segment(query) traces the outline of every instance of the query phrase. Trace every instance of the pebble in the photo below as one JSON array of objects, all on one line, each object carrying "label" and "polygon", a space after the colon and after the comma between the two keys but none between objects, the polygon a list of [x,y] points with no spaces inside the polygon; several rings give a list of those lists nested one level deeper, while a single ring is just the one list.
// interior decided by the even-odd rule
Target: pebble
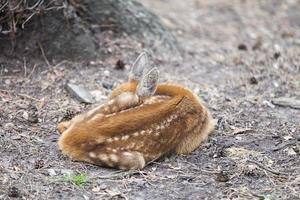
[{"label": "pebble", "polygon": [[66,85],[66,90],[76,99],[80,102],[82,103],[86,103],[91,104],[95,102],[92,95],[84,88],[81,86],[69,83],[67,84]]},{"label": "pebble", "polygon": [[107,70],[106,69],[103,73],[104,76],[109,77],[110,76],[110,72]]},{"label": "pebble", "polygon": [[56,176],[57,174],[55,170],[53,169],[47,169],[48,175],[51,176]]},{"label": "pebble", "polygon": [[8,196],[11,197],[16,198],[20,197],[20,193],[18,188],[14,186],[13,186],[9,188],[8,191]]},{"label": "pebble", "polygon": [[13,128],[14,128],[14,124],[12,123],[8,123],[4,124],[3,128],[4,126],[4,130],[9,130]]},{"label": "pebble", "polygon": [[75,171],[68,169],[61,169],[60,172],[61,174],[70,176],[75,173],[73,172]]},{"label": "pebble", "polygon": [[295,99],[297,98],[279,97],[281,98],[276,98],[272,100],[272,103],[279,106],[286,107],[290,107],[296,109],[300,109],[300,100]]},{"label": "pebble", "polygon": [[247,46],[244,44],[239,44],[238,47],[239,50],[246,51],[248,50]]},{"label": "pebble", "polygon": [[105,80],[102,82],[102,86],[106,89],[111,90],[112,89],[114,85],[113,81]]}]

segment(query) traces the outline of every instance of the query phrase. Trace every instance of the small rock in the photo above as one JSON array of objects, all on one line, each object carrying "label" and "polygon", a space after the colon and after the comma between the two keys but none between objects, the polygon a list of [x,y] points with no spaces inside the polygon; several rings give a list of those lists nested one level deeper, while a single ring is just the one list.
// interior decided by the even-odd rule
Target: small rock
[{"label": "small rock", "polygon": [[100,191],[100,187],[95,187],[91,189],[93,190],[91,191],[95,192],[99,192]]},{"label": "small rock", "polygon": [[288,155],[293,156],[297,155],[297,151],[296,153],[295,150],[292,148],[288,148],[284,151],[286,151]]},{"label": "small rock", "polygon": [[295,33],[291,31],[286,31],[282,33],[281,36],[283,38],[291,38],[295,36]]},{"label": "small rock", "polygon": [[281,56],[280,52],[275,52],[273,56],[276,60]]},{"label": "small rock", "polygon": [[258,80],[254,77],[251,77],[249,81],[251,85],[252,84],[255,85],[253,84],[258,84]]},{"label": "small rock", "polygon": [[275,108],[275,106],[270,102],[266,100],[265,101],[264,99],[263,104],[269,106],[271,108]]},{"label": "small rock", "polygon": [[216,180],[220,182],[225,182],[229,181],[229,179],[228,175],[224,174],[225,173],[221,171],[219,174],[217,174]]},{"label": "small rock", "polygon": [[287,140],[291,140],[294,139],[292,136],[288,135],[287,136],[283,136],[283,139],[287,141]]},{"label": "small rock", "polygon": [[122,60],[118,60],[115,66],[115,69],[120,70],[124,70],[125,66],[125,64]]},{"label": "small rock", "polygon": [[37,123],[39,122],[38,115],[38,111],[36,106],[32,104],[29,106],[30,111],[29,109],[28,115],[28,119],[27,120],[32,123]]},{"label": "small rock", "polygon": [[261,45],[262,47],[262,43],[261,39],[258,39],[255,43],[252,48],[252,50],[255,50],[260,49]]},{"label": "small rock", "polygon": [[108,188],[108,185],[106,183],[102,182],[99,187],[100,190],[104,190]]},{"label": "small rock", "polygon": [[293,98],[282,97],[274,99],[273,98],[272,102],[275,106],[276,105],[284,107],[290,107],[296,109],[300,109],[300,100],[295,99]]},{"label": "small rock", "polygon": [[62,121],[71,120],[75,115],[79,113],[80,112],[78,112],[71,110],[67,110],[64,114],[63,118],[60,120],[57,121]]},{"label": "small rock", "polygon": [[60,173],[64,175],[70,176],[75,173],[74,172],[74,171],[69,169],[62,169],[61,168]]},{"label": "small rock", "polygon": [[96,102],[100,102],[107,99],[107,96],[103,95],[102,91],[98,90],[95,90],[90,92],[91,94],[94,98]]},{"label": "small rock", "polygon": [[94,100],[92,95],[84,88],[80,86],[73,84],[70,83],[66,84],[66,89],[70,94],[80,102],[83,103],[94,103]]},{"label": "small rock", "polygon": [[10,138],[13,140],[21,140],[21,136],[19,135],[15,135]]},{"label": "small rock", "polygon": [[11,83],[10,79],[7,79],[3,82],[7,85],[10,85]]},{"label": "small rock", "polygon": [[107,70],[106,70],[103,72],[104,76],[109,77],[110,76],[110,72]]},{"label": "small rock", "polygon": [[102,83],[102,86],[106,89],[111,90],[112,89],[114,85],[113,81],[108,80],[104,80]]},{"label": "small rock", "polygon": [[3,127],[4,129],[5,130],[12,130],[10,129],[14,128],[14,124],[12,123],[6,123],[6,125],[5,123]]},{"label": "small rock", "polygon": [[13,198],[17,198],[20,197],[20,193],[18,188],[14,186],[13,186],[9,188],[8,191],[8,196]]},{"label": "small rock", "polygon": [[54,169],[47,169],[48,175],[51,176],[56,176],[57,175]]},{"label": "small rock", "polygon": [[44,161],[42,160],[37,160],[34,164],[34,168],[37,169],[39,169],[43,167],[44,165]]},{"label": "small rock", "polygon": [[22,117],[26,120],[28,120],[29,116],[27,111],[24,111],[22,116],[24,116]]},{"label": "small rock", "polygon": [[263,176],[265,174],[256,166],[258,165],[252,164],[245,164],[242,169],[243,174],[244,174],[248,176],[259,177]]},{"label": "small rock", "polygon": [[238,47],[239,50],[246,51],[248,50],[247,46],[244,44],[239,44]]}]

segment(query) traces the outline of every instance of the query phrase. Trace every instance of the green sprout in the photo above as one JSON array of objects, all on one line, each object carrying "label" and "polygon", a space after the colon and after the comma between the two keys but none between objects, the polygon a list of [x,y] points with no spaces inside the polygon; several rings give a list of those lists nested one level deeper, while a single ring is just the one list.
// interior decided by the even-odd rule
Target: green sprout
[{"label": "green sprout", "polygon": [[78,174],[76,175],[65,175],[64,177],[64,181],[74,184],[77,186],[81,186],[85,185],[88,181],[88,178],[86,174]]}]

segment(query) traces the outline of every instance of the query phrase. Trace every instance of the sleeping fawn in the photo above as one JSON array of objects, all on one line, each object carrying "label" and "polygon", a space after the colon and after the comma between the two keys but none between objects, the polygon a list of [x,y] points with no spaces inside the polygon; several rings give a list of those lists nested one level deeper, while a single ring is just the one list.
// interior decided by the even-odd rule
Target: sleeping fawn
[{"label": "sleeping fawn", "polygon": [[75,116],[71,121],[61,122],[58,126],[58,130],[61,134],[58,144],[63,154],[69,156],[72,160],[89,162],[97,165],[121,169],[142,169],[150,162],[157,159],[172,153],[181,154],[186,154],[191,152],[197,148],[201,142],[205,140],[212,131],[214,127],[213,120],[210,113],[197,96],[193,94],[190,90],[179,85],[171,84],[158,84],[158,72],[157,68],[148,69],[148,58],[146,53],[142,53],[137,59],[133,65],[130,73],[128,83],[122,84],[113,91],[108,102],[93,109],[85,113]]}]

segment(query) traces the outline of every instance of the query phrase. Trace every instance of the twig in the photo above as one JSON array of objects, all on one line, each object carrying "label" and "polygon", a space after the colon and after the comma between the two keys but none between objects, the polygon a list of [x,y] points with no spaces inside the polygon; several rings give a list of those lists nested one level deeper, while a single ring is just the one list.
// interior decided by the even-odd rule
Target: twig
[{"label": "twig", "polygon": [[130,171],[119,171],[115,173],[113,173],[109,175],[103,176],[97,176],[96,178],[106,179],[109,178],[114,178],[123,177],[127,175],[132,175],[144,173],[138,170],[132,170]]},{"label": "twig", "polygon": [[23,57],[23,61],[24,71],[24,77],[28,76],[27,75],[27,68],[26,59],[27,58]]},{"label": "twig", "polygon": [[16,7],[10,9],[10,11],[13,11],[19,8],[19,7],[23,2],[23,0],[21,0],[16,6]]},{"label": "twig", "polygon": [[25,8],[28,10],[32,10],[36,8],[38,6],[42,4],[43,4],[43,0],[39,0],[35,3],[37,4],[35,4],[31,7]]},{"label": "twig", "polygon": [[32,75],[37,65],[38,64],[34,64],[32,71],[30,73],[27,78],[29,79]]},{"label": "twig", "polygon": [[36,101],[41,101],[38,99],[33,97],[26,94],[16,94],[19,96],[23,97]]},{"label": "twig", "polygon": [[48,66],[48,67],[52,67],[51,66],[46,56],[43,48],[40,42],[38,42],[38,44],[41,50],[42,55],[44,59]]},{"label": "twig", "polygon": [[272,149],[272,151],[278,151],[282,149],[284,149],[288,146],[293,145],[297,142],[294,140],[293,141],[279,145],[279,146]]},{"label": "twig", "polygon": [[22,25],[22,29],[24,29],[25,25],[36,13],[32,13],[22,24],[21,27]]},{"label": "twig", "polygon": [[5,7],[7,6],[8,2],[7,0],[5,4],[4,2],[4,4],[0,9],[1,10]]},{"label": "twig", "polygon": [[276,171],[267,167],[262,164],[258,162],[253,160],[247,159],[247,163],[248,162],[255,164],[259,167],[267,171],[276,175],[283,175],[287,176],[290,174],[279,172],[280,171]]}]

